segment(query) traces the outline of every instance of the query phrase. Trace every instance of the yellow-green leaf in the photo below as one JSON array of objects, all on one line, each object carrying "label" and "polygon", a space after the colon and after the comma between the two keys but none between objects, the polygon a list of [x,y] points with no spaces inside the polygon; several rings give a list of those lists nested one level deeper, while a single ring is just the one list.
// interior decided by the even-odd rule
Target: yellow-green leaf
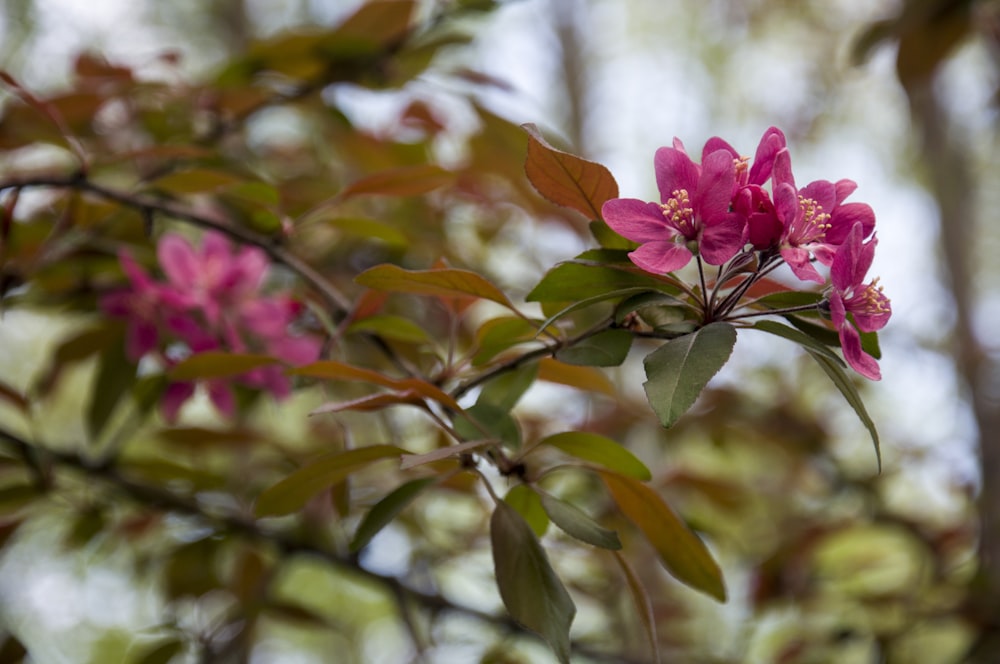
[{"label": "yellow-green leaf", "polygon": [[544,536],[548,529],[549,523],[549,517],[544,508],[538,493],[525,484],[516,484],[505,494],[504,501],[516,510],[530,526],[535,535],[540,538]]},{"label": "yellow-green leaf", "polygon": [[260,354],[248,354],[230,353],[219,351],[205,351],[191,356],[180,362],[168,371],[169,378],[178,381],[187,381],[220,378],[235,376],[265,365],[279,363],[278,359],[271,356]]},{"label": "yellow-green leaf", "polygon": [[633,478],[608,471],[599,471],[609,491],[622,513],[637,526],[657,552],[666,569],[680,581],[723,602],[726,600],[726,590],[720,568],[700,538],[687,526],[658,493],[645,484]]},{"label": "yellow-green leaf", "polygon": [[349,450],[325,456],[297,470],[263,492],[256,502],[255,513],[260,517],[286,515],[301,509],[313,496],[347,478],[350,474],[375,462],[391,458],[398,458],[407,451],[392,445],[374,445]]},{"label": "yellow-green leaf", "polygon": [[613,550],[621,549],[622,545],[615,531],[604,528],[583,511],[573,505],[543,492],[538,494],[541,504],[551,521],[566,533],[579,540],[597,547]]},{"label": "yellow-green leaf", "polygon": [[420,478],[405,483],[398,487],[373,506],[361,521],[350,544],[350,550],[356,552],[368,544],[375,535],[387,525],[427,487],[437,480],[433,478]]},{"label": "yellow-green leaf", "polygon": [[555,447],[568,454],[640,480],[648,481],[652,477],[648,467],[627,449],[612,439],[602,435],[588,432],[572,431],[555,434],[540,441],[538,447],[545,445]]},{"label": "yellow-green leaf", "polygon": [[603,372],[592,367],[570,365],[550,358],[542,358],[539,363],[538,379],[569,386],[584,390],[599,392],[612,396],[616,394],[614,385]]}]

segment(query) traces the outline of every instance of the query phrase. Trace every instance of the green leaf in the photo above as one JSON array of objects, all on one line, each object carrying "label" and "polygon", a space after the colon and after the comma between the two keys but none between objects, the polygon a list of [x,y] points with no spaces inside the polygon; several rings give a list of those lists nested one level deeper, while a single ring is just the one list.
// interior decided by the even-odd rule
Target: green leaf
[{"label": "green leaf", "polygon": [[620,365],[626,358],[630,349],[633,337],[631,332],[621,329],[608,329],[582,340],[571,346],[564,348],[557,352],[556,359],[569,364],[588,366],[599,366],[604,367]]},{"label": "green leaf", "polygon": [[614,231],[602,220],[592,220],[589,225],[589,229],[592,235],[601,247],[611,249],[619,249],[632,250],[636,248],[638,244],[619,235]]},{"label": "green leaf", "polygon": [[753,325],[753,329],[757,329],[768,333],[797,343],[805,348],[824,355],[833,361],[843,365],[843,361],[825,344],[813,336],[777,322],[769,320],[760,320]]},{"label": "green leaf", "polygon": [[456,431],[460,437],[466,440],[471,440],[485,437],[500,441],[516,450],[521,444],[521,433],[516,421],[512,418],[508,411],[488,402],[478,402],[455,417],[454,426]]},{"label": "green leaf", "polygon": [[230,172],[197,168],[180,171],[176,171],[156,179],[151,183],[155,187],[172,193],[187,194],[212,192],[231,185],[241,182],[239,177]]},{"label": "green leaf", "polygon": [[695,589],[705,593],[722,602],[726,601],[726,592],[721,570],[702,541],[676,514],[657,492],[641,482],[629,477],[606,471],[599,471],[615,502],[624,515],[637,526],[657,552],[666,569],[677,579]]},{"label": "green leaf", "polygon": [[569,632],[576,610],[574,603],[550,564],[546,554],[528,523],[506,502],[501,501],[496,504],[490,524],[490,532],[497,584],[502,600],[512,618],[525,627],[539,634],[548,642],[559,662],[569,664],[571,650]]},{"label": "green leaf", "polygon": [[352,235],[378,240],[387,244],[401,247],[407,244],[407,236],[394,227],[378,220],[358,217],[341,217],[325,218],[327,211],[319,210],[308,215],[299,222],[305,224],[318,221]]},{"label": "green leaf", "polygon": [[167,664],[177,655],[183,652],[185,646],[183,641],[177,638],[172,638],[164,642],[159,643],[143,654],[139,656],[139,659],[135,660],[136,664]]},{"label": "green leaf", "polygon": [[135,382],[136,370],[125,354],[125,345],[123,341],[119,343],[111,343],[101,353],[98,368],[94,378],[93,388],[89,400],[86,419],[88,434],[92,440],[96,439],[104,428],[122,397]]},{"label": "green leaf", "polygon": [[539,367],[537,362],[529,362],[513,370],[505,372],[488,381],[484,386],[476,402],[490,403],[506,411],[512,410],[522,396],[534,383],[538,375]]},{"label": "green leaf", "polygon": [[879,437],[875,424],[868,413],[856,387],[839,361],[835,362],[825,355],[806,348],[807,352],[817,361],[854,410],[872,438],[877,460],[878,472],[881,473],[882,464]]},{"label": "green leaf", "polygon": [[539,362],[539,370],[538,379],[577,388],[582,390],[598,392],[614,397],[617,393],[614,385],[601,370],[589,367],[570,365],[551,358],[542,358]]},{"label": "green leaf", "polygon": [[641,480],[649,480],[653,477],[645,464],[636,457],[627,449],[612,439],[602,435],[586,432],[572,431],[555,434],[540,441],[536,447],[547,445],[554,447],[570,455]]},{"label": "green leaf", "polygon": [[521,126],[529,135],[525,172],[530,182],[541,195],[555,204],[577,210],[590,219],[600,219],[602,204],[609,199],[618,197],[618,186],[609,170],[604,166],[556,149],[547,143],[534,124],[525,124]]},{"label": "green leaf", "polygon": [[[644,287],[634,287],[609,291],[576,301],[561,309],[544,321],[542,328],[544,329],[558,320],[573,312],[604,301],[621,298],[628,298],[628,296],[644,293],[650,293],[649,289]],[[661,293],[655,293],[660,297],[674,299],[669,296]]]},{"label": "green leaf", "polygon": [[612,292],[630,289],[661,290],[672,292],[675,288],[666,282],[649,275],[605,265],[572,261],[562,263],[549,270],[535,287],[525,297],[526,301],[571,303]]},{"label": "green leaf", "polygon": [[260,354],[250,354],[230,353],[219,351],[208,351],[195,354],[180,362],[167,372],[170,379],[178,381],[189,381],[230,377],[242,374],[259,367],[280,362],[277,358]]},{"label": "green leaf", "polygon": [[644,359],[644,364],[647,380],[644,385],[648,400],[664,427],[669,428],[693,405],[702,390],[729,358],[736,341],[736,329],[728,323],[712,323],[690,334],[668,341]]},{"label": "green leaf", "polygon": [[575,506],[543,492],[539,492],[541,504],[551,521],[568,534],[579,540],[597,547],[612,550],[620,550],[622,546],[616,532],[602,527],[587,514]]},{"label": "green leaf", "polygon": [[424,270],[408,270],[392,264],[383,264],[370,268],[356,277],[355,282],[362,286],[385,291],[442,297],[472,297],[490,300],[509,308],[514,308],[507,296],[484,277],[474,272],[452,268],[443,268]]},{"label": "green leaf", "polygon": [[398,458],[407,451],[392,445],[371,445],[325,456],[295,471],[264,491],[257,499],[255,512],[258,517],[279,516],[292,513],[300,509],[316,494],[342,481],[355,472],[375,462],[391,458]]},{"label": "green leaf", "polygon": [[387,525],[427,487],[435,482],[436,478],[420,478],[405,483],[398,487],[373,506],[361,521],[350,544],[350,550],[354,552],[358,551],[368,544],[375,535]]},{"label": "green leaf", "polygon": [[549,518],[542,504],[539,494],[526,484],[517,484],[509,490],[504,498],[505,502],[515,509],[531,527],[536,536],[540,538],[544,536],[549,526]]},{"label": "green leaf", "polygon": [[478,348],[472,362],[476,366],[480,366],[488,362],[499,353],[518,344],[535,341],[539,330],[529,321],[519,317],[501,317],[488,320],[477,330],[477,344]]}]

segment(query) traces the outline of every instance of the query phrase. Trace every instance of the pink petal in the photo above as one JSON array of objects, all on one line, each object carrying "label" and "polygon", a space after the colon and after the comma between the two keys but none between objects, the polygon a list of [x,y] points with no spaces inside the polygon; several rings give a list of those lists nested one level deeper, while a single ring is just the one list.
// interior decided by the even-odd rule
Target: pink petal
[{"label": "pink petal", "polygon": [[693,203],[696,213],[700,215],[703,221],[709,221],[728,212],[735,192],[736,184],[734,163],[730,154],[724,150],[719,150],[709,155],[702,164],[702,169]]},{"label": "pink petal", "polygon": [[149,352],[156,348],[158,341],[158,330],[153,322],[132,318],[129,322],[126,332],[126,356],[133,362],[137,362]]},{"label": "pink petal", "polygon": [[152,280],[127,251],[123,249],[118,254],[119,260],[123,271],[129,279],[135,290],[140,291],[151,288],[153,284]]},{"label": "pink petal", "polygon": [[663,274],[677,270],[685,266],[691,260],[693,256],[686,246],[669,241],[657,241],[644,244],[629,254],[629,258],[639,267],[654,274]]},{"label": "pink petal", "polygon": [[819,180],[811,183],[798,191],[799,195],[805,198],[811,199],[817,203],[825,213],[832,213],[837,203],[835,185],[831,182],[823,180]]},{"label": "pink petal", "polygon": [[844,201],[847,197],[857,189],[857,185],[854,181],[847,179],[841,179],[835,184],[836,194],[836,201],[838,205]]},{"label": "pink petal", "polygon": [[719,137],[711,137],[706,143],[703,149],[702,156],[703,165],[708,155],[719,150],[725,150],[731,157],[731,159],[739,159],[740,155],[729,143]]},{"label": "pink petal", "polygon": [[654,158],[654,169],[661,202],[665,203],[671,198],[674,191],[686,190],[692,198],[697,188],[699,177],[699,169],[685,152],[674,148],[661,148],[656,151]]},{"label": "pink petal", "polygon": [[634,199],[619,198],[606,201],[602,207],[602,215],[606,223],[618,234],[635,242],[644,242],[662,240],[676,235],[677,231],[668,226],[664,218],[659,205]]},{"label": "pink petal", "polygon": [[840,328],[846,324],[846,308],[843,298],[840,293],[835,290],[830,293],[829,301],[831,320],[836,328]]},{"label": "pink petal", "polygon": [[868,204],[862,203],[850,203],[837,206],[834,210],[831,219],[831,228],[827,230],[825,239],[829,243],[835,245],[841,245],[853,226],[859,222],[862,226],[862,237],[868,237],[873,232],[876,221],[874,212]]},{"label": "pink petal", "polygon": [[162,267],[170,282],[184,292],[190,291],[197,285],[200,273],[199,260],[190,244],[181,236],[174,234],[167,234],[160,239],[157,249],[157,256]]},{"label": "pink petal", "polygon": [[773,164],[772,175],[772,181],[775,187],[782,184],[791,185],[793,192],[796,191],[794,177],[792,173],[791,166],[790,154],[787,148],[782,148],[776,153]]},{"label": "pink petal", "polygon": [[758,250],[768,249],[776,244],[780,238],[782,230],[782,225],[773,212],[760,212],[751,214],[747,219],[748,237],[749,242]]},{"label": "pink petal", "polygon": [[834,288],[844,293],[857,283],[853,281],[855,267],[860,249],[860,226],[855,225],[848,236],[838,249],[831,264],[831,281]]},{"label": "pink petal", "polygon": [[881,380],[881,375],[879,365],[875,359],[863,351],[860,336],[851,324],[846,323],[838,329],[843,354],[846,361],[857,373],[871,380]]},{"label": "pink petal", "polygon": [[699,252],[706,262],[712,265],[721,265],[741,251],[746,243],[747,237],[747,229],[745,220],[738,214],[729,214],[713,223],[705,225],[699,245]]},{"label": "pink petal", "polygon": [[160,402],[162,416],[167,423],[172,424],[176,422],[181,407],[194,393],[195,387],[194,383],[188,382],[170,383],[164,392]]},{"label": "pink petal", "polygon": [[236,411],[235,399],[231,390],[228,384],[221,380],[212,380],[207,383],[208,394],[211,401],[214,404],[218,411],[228,418],[232,418]]},{"label": "pink petal", "polygon": [[798,216],[801,214],[801,207],[799,203],[797,193],[793,186],[787,183],[782,183],[774,186],[774,206],[776,215],[786,230],[790,229]]},{"label": "pink petal", "polygon": [[770,127],[763,135],[756,151],[753,163],[750,169],[748,180],[750,184],[761,185],[771,177],[775,159],[777,152],[786,147],[786,140],[783,133],[775,127]]},{"label": "pink petal", "polygon": [[311,336],[301,336],[295,337],[287,336],[270,343],[267,348],[267,353],[293,365],[301,365],[308,364],[317,360],[323,344],[318,338]]},{"label": "pink petal", "polygon": [[798,247],[786,247],[781,249],[780,254],[787,264],[795,276],[804,281],[813,281],[821,284],[825,283],[825,279],[821,276],[809,260],[809,251]]}]

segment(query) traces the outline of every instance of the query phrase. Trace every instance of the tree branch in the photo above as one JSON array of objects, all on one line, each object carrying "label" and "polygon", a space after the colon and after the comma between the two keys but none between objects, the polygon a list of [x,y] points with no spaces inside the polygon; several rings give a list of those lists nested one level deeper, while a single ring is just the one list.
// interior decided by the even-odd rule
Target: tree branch
[{"label": "tree branch", "polygon": [[[316,558],[332,566],[378,584],[395,598],[403,621],[409,624],[406,603],[413,602],[432,614],[453,613],[472,618],[508,633],[538,638],[536,634],[526,630],[507,615],[496,615],[454,603],[440,594],[415,589],[396,577],[380,574],[367,569],[354,557],[344,556],[317,545],[265,527],[241,514],[208,509],[195,499],[137,481],[126,476],[111,462],[104,461],[96,462],[76,453],[53,450],[28,440],[0,426],[0,440],[25,461],[41,452],[47,460],[59,466],[101,481],[124,497],[146,508],[193,516],[218,529],[254,542],[272,546],[284,555],[291,556],[300,555]],[[639,661],[616,655],[597,652],[583,645],[574,644],[574,652],[596,661],[640,664]],[[45,487],[49,491],[56,490],[54,482]]]}]

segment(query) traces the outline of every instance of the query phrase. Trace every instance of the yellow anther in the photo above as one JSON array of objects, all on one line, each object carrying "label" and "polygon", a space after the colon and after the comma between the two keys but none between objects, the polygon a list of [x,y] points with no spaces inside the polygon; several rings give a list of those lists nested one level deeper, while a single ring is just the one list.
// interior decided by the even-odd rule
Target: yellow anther
[{"label": "yellow anther", "polygon": [[674,226],[679,229],[689,225],[693,221],[694,211],[690,203],[688,192],[684,189],[672,191],[670,198],[664,203],[660,205],[663,216]]}]

